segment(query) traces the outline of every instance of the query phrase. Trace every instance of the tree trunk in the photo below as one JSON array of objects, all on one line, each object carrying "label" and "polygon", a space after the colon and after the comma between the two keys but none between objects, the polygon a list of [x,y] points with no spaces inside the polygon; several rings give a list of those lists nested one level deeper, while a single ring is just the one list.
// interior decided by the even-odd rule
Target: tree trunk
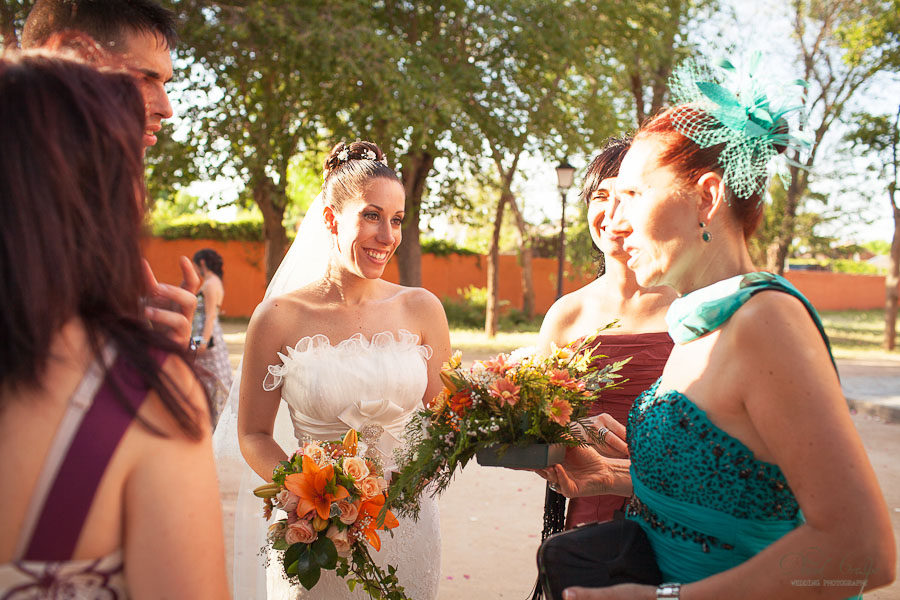
[{"label": "tree trunk", "polygon": [[496,334],[498,325],[499,311],[498,289],[499,285],[499,241],[505,206],[511,195],[505,189],[499,199],[495,215],[491,240],[489,248],[487,271],[487,292],[485,326],[485,334],[492,339]]},{"label": "tree trunk", "polygon": [[429,151],[421,151],[415,154],[408,154],[402,158],[402,179],[405,190],[405,218],[401,229],[402,237],[402,242],[397,250],[396,255],[398,261],[399,283],[405,286],[420,287],[422,283],[421,251],[420,236],[420,223],[421,203],[427,177],[434,164],[434,157]]},{"label": "tree trunk", "polygon": [[18,49],[19,43],[15,29],[15,13],[5,1],[0,6],[0,38],[2,38],[3,50]]},{"label": "tree trunk", "polygon": [[635,55],[635,60],[634,71],[629,75],[630,90],[635,101],[636,115],[636,123],[639,128],[646,118],[643,94],[643,84],[640,72],[641,67],[639,59]]},{"label": "tree trunk", "polygon": [[514,197],[510,197],[509,205],[515,217],[518,234],[519,253],[522,271],[522,285],[523,293],[522,312],[529,318],[534,317],[535,307],[535,292],[533,280],[533,273],[532,262],[533,254],[530,235],[529,235],[525,221]]},{"label": "tree trunk", "polygon": [[794,237],[796,214],[800,200],[806,188],[806,177],[803,177],[803,182],[800,181],[801,177],[799,168],[792,165],[790,169],[791,181],[786,194],[785,206],[780,228],[775,241],[776,248],[773,257],[770,253],[770,262],[767,266],[767,270],[780,275],[784,274],[788,254]]},{"label": "tree trunk", "polygon": [[889,268],[886,278],[885,329],[884,348],[892,351],[895,347],[897,312],[898,314],[898,286],[900,286],[900,209],[894,200],[894,191],[892,188],[890,192],[895,227],[891,246]]},{"label": "tree trunk", "polygon": [[253,187],[253,194],[254,200],[262,212],[265,244],[265,252],[264,257],[266,269],[266,279],[267,283],[272,279],[285,254],[287,247],[287,237],[283,222],[285,208],[283,203],[276,205],[274,187],[268,178],[262,177]]}]

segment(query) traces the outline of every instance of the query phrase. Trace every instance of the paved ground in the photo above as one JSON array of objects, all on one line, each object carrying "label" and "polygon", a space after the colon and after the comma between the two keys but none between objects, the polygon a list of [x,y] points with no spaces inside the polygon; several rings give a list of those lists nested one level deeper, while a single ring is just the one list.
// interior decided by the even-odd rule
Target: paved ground
[{"label": "paved ground", "polygon": [[838,369],[841,376],[843,389],[850,405],[859,412],[869,414],[891,423],[900,423],[900,358],[895,360],[870,358],[872,359],[838,359]]},{"label": "paved ground", "polygon": [[[540,538],[544,489],[543,480],[530,473],[485,467],[472,463],[463,470],[440,500],[442,532],[441,589],[440,600],[528,599],[536,576],[535,554]],[[900,360],[838,360],[844,390],[854,411],[853,419],[868,452],[889,506],[895,537],[900,540],[900,384]],[[225,323],[226,339],[235,367],[243,346],[243,326]],[[865,595],[868,600],[900,600],[900,582],[890,587]]]}]

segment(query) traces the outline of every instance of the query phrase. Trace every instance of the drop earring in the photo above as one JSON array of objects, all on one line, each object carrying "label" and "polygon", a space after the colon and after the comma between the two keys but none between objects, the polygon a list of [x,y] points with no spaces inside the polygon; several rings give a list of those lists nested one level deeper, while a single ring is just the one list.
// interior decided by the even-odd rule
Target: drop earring
[{"label": "drop earring", "polygon": [[712,238],[711,233],[705,229],[707,225],[703,222],[699,222],[699,225],[702,231],[701,237],[704,242],[709,243]]}]

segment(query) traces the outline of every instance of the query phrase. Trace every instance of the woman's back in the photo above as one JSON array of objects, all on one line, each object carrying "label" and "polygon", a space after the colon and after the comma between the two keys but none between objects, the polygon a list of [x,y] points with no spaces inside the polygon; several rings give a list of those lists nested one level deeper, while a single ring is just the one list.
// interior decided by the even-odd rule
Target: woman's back
[{"label": "woman's back", "polygon": [[[0,476],[7,483],[0,492],[0,523],[5,533],[0,540],[0,592],[33,589],[47,594],[52,590],[67,590],[81,597],[95,597],[103,590],[114,590],[120,596],[225,597],[223,578],[214,575],[224,569],[221,552],[209,552],[210,547],[222,548],[218,503],[209,503],[204,489],[215,499],[208,426],[199,442],[183,434],[153,392],[148,394],[137,373],[111,343],[104,351],[109,373],[94,360],[83,328],[73,320],[63,328],[51,347],[52,358],[38,388],[3,392],[0,419]],[[183,390],[197,409],[202,409],[206,402],[183,362],[170,358],[163,363],[163,372],[193,388]],[[202,552],[212,566],[188,571],[174,567],[192,560]],[[177,529],[204,531],[193,541],[182,539],[167,541],[168,537],[185,538]],[[137,418],[116,398],[115,387],[137,412]],[[136,419],[142,419],[166,437],[153,433]]]}]

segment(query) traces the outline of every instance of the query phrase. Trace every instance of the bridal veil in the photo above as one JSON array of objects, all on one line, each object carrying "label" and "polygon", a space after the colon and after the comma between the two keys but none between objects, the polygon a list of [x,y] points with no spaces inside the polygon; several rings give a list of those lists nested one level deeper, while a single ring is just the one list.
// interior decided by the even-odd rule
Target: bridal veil
[{"label": "bridal veil", "polygon": [[[220,493],[226,520],[225,526],[226,536],[229,530],[230,508],[234,508],[232,545],[226,539],[226,551],[231,551],[232,563],[231,581],[233,597],[239,599],[266,598],[266,572],[260,551],[266,544],[266,523],[262,517],[262,503],[251,493],[254,488],[265,483],[247,464],[240,453],[237,425],[241,378],[242,358],[213,436],[212,442],[217,465]],[[326,227],[323,214],[324,198],[321,192],[311,204],[291,246],[269,284],[264,298],[285,294],[322,278],[326,271],[332,246],[332,238]],[[288,453],[296,443],[287,407],[281,403],[273,432],[276,441]]]}]

